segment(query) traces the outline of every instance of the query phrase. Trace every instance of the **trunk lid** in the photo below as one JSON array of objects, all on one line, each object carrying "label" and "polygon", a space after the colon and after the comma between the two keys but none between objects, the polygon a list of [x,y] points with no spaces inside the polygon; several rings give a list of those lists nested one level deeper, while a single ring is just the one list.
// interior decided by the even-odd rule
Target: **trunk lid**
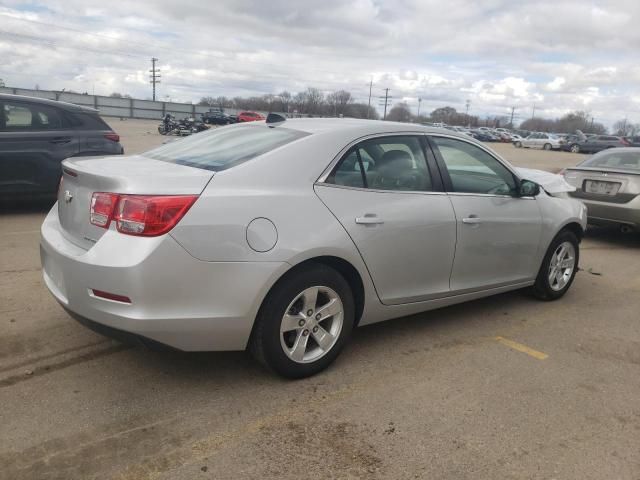
[{"label": "trunk lid", "polygon": [[156,160],[140,156],[112,156],[99,158],[93,157],[76,157],[67,159],[62,163],[63,171],[63,180],[58,193],[58,213],[63,233],[68,240],[80,247],[89,250],[107,230],[90,223],[90,203],[93,192],[107,192],[125,194],[152,195],[196,195],[202,192],[215,172]]},{"label": "trunk lid", "polygon": [[640,173],[621,171],[616,169],[583,167],[579,168],[574,167],[566,169],[564,176],[567,182],[576,188],[576,191],[570,194],[575,197],[590,200],[601,201],[615,203],[627,203],[640,194]]}]

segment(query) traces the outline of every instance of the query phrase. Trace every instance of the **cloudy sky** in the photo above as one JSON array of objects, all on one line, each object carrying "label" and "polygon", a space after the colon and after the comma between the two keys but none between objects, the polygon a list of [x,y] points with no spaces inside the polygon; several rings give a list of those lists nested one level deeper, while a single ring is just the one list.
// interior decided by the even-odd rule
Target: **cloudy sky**
[{"label": "cloudy sky", "polygon": [[535,104],[536,116],[553,118],[573,109],[587,110],[606,126],[623,117],[640,123],[640,4],[639,0],[583,1],[453,0],[195,0],[134,0],[126,1],[64,0],[32,1],[0,0],[0,76],[8,86],[49,89],[70,89],[105,95],[115,91],[146,99],[152,95],[148,80],[149,58],[156,56],[162,73],[159,98],[190,102],[206,95],[246,96],[287,90],[295,92],[312,85],[326,92],[338,89],[349,89],[359,101],[368,101],[369,79],[373,78],[373,104],[388,86],[394,101],[406,100],[415,112],[422,97],[422,112],[448,105],[464,112],[466,100],[471,100],[470,113],[481,115],[508,115],[514,106],[517,120],[530,118]]}]

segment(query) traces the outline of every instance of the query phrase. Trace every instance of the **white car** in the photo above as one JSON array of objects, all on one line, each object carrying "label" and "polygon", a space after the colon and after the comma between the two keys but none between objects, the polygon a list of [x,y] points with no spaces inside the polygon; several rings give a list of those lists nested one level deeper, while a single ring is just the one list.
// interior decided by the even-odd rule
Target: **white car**
[{"label": "white car", "polygon": [[518,170],[480,143],[460,133],[403,123],[344,119],[287,119],[271,114],[265,122],[240,123],[203,132],[135,156],[65,159],[58,201],[42,224],[41,251],[44,281],[54,297],[76,320],[104,334],[191,351],[250,349],[258,359],[285,377],[308,377],[331,364],[356,327],[526,287],[543,300],[557,300],[567,292],[578,269],[580,240],[586,225],[586,208],[578,200],[557,197],[547,178],[553,174]]},{"label": "white car", "polygon": [[561,148],[561,139],[559,136],[541,132],[532,134],[525,138],[514,142],[514,145],[519,148],[523,147],[526,148],[533,148],[546,150],[559,149]]}]

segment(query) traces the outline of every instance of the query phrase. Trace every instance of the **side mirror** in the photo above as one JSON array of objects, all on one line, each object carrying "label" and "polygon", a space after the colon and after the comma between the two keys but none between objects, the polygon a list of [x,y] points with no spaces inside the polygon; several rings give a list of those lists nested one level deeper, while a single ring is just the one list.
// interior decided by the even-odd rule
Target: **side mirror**
[{"label": "side mirror", "polygon": [[524,197],[533,197],[537,196],[540,192],[540,186],[536,183],[532,181],[524,179],[525,180],[521,180],[519,187],[519,196]]}]

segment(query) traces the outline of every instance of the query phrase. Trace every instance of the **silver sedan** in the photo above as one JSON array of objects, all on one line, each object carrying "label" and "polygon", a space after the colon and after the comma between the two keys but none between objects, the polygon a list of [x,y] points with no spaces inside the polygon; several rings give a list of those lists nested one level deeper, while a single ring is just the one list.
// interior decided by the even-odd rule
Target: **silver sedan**
[{"label": "silver sedan", "polygon": [[78,321],[104,334],[188,351],[249,349],[269,368],[286,377],[305,377],[324,369],[335,359],[356,327],[526,287],[543,300],[559,299],[569,289],[578,266],[580,240],[586,225],[586,208],[574,199],[556,197],[526,178],[495,153],[468,137],[450,131],[407,124],[345,119],[286,119],[273,115],[265,121],[224,127],[174,142],[135,157],[71,158],[64,162],[58,201],[42,225],[41,250],[44,280],[57,301]]},{"label": "silver sedan", "polygon": [[640,148],[636,147],[612,148],[595,154],[579,164],[564,171],[565,180],[577,189],[570,195],[583,201],[587,207],[589,223],[597,225],[618,225],[624,231],[640,229]]}]

